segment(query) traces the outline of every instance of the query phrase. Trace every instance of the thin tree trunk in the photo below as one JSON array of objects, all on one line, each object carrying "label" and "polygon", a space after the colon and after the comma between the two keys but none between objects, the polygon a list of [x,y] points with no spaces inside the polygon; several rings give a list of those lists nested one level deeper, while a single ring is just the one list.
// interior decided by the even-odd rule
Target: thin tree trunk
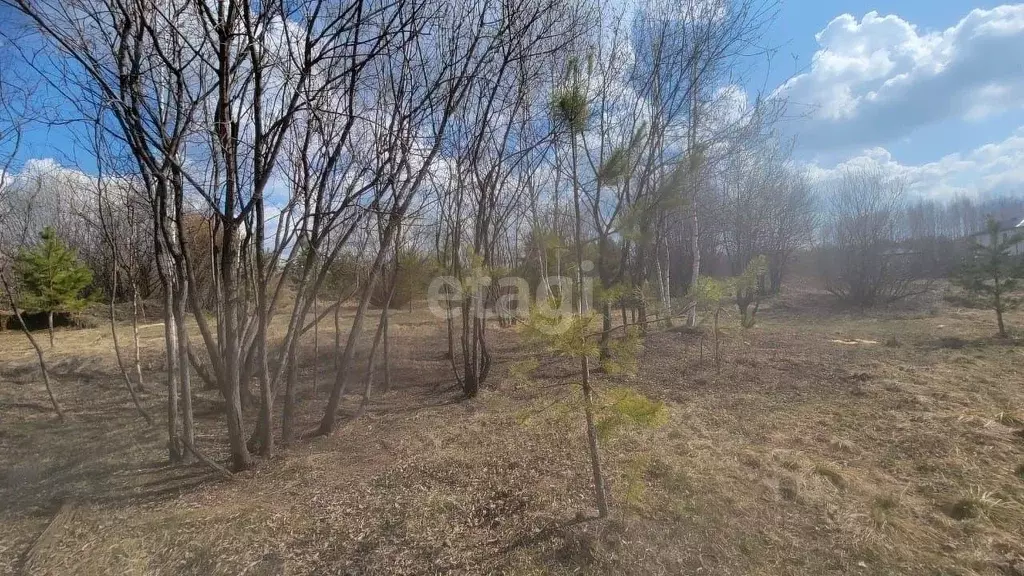
[{"label": "thin tree trunk", "polygon": [[356,344],[362,333],[366,315],[374,286],[378,278],[385,254],[393,237],[394,228],[390,222],[384,235],[380,249],[371,268],[359,302],[340,362],[339,367],[323,417],[316,433],[320,435],[329,435],[333,430],[342,396],[348,383],[348,368],[353,362]]},{"label": "thin tree trunk", "polygon": [[462,347],[464,373],[463,382],[463,392],[467,398],[472,398],[477,394],[479,385],[478,362],[475,327],[471,328],[471,324],[475,322],[473,311],[473,304],[474,294],[470,293],[464,297],[462,308],[462,330],[460,338]]},{"label": "thin tree trunk", "polygon": [[605,297],[602,303],[602,332],[600,342],[600,358],[605,361],[611,357],[610,348],[610,339],[612,327],[612,302]]},{"label": "thin tree trunk", "polygon": [[[261,319],[257,337],[259,365],[258,369],[260,390],[260,421],[261,437],[259,454],[266,458],[272,458],[274,450],[273,428],[272,421],[274,395],[271,389],[269,378],[269,369],[266,345],[267,336],[265,319]],[[265,315],[265,311],[261,308],[260,314]]]},{"label": "thin tree trunk", "polygon": [[133,358],[137,381],[137,389],[140,393],[146,391],[144,384],[142,373],[140,347],[138,311],[139,309],[138,305],[139,299],[138,287],[136,282],[133,278],[132,283],[132,319],[133,341]]},{"label": "thin tree trunk", "polygon": [[48,311],[47,314],[48,325],[49,345],[51,349],[54,347],[54,325],[53,318],[54,314],[53,311]]},{"label": "thin tree trunk", "polygon": [[721,364],[720,350],[719,346],[720,342],[719,327],[719,320],[720,308],[715,310],[714,319],[714,334],[715,338],[714,343],[714,356],[716,367],[716,372],[720,372]]},{"label": "thin tree trunk", "polygon": [[[187,316],[186,306],[188,285],[183,269],[175,300],[175,311],[178,346],[178,363],[179,367],[178,376],[180,399],[180,408],[182,416],[181,429],[181,437],[187,446],[194,445],[194,427],[191,388],[191,374],[189,356],[189,339],[186,320]],[[191,462],[194,456],[191,452],[183,451],[181,459],[185,462]]]},{"label": "thin tree trunk", "polygon": [[[700,247],[698,227],[699,226],[697,209],[696,204],[696,186],[695,184],[692,213],[692,229],[691,248],[693,255],[691,273],[691,283],[696,283],[699,277],[701,264]],[[697,308],[695,305],[690,311],[687,324],[690,328],[697,326]]]},{"label": "thin tree trunk", "polygon": [[[700,109],[698,83],[701,79],[696,68],[691,71],[691,107],[690,111],[691,121],[688,126],[687,143],[687,152],[690,163],[690,183],[692,188],[690,202],[692,224],[691,237],[692,264],[691,273],[691,284],[695,285],[699,278],[701,261],[700,246],[698,205],[699,185],[699,172],[701,161],[698,157],[697,142],[697,127]],[[690,327],[696,327],[698,319],[697,308],[695,305],[691,310],[686,324]],[[698,45],[694,59],[698,60],[697,56],[701,52]]]},{"label": "thin tree trunk", "polygon": [[669,248],[666,242],[665,251],[665,264],[662,266],[663,282],[661,293],[662,297],[662,315],[667,319],[666,322],[671,324],[672,311],[671,292],[671,279],[670,281],[671,265]]},{"label": "thin tree trunk", "polygon": [[391,346],[389,334],[389,309],[385,308],[383,315],[384,330],[383,339],[384,381],[383,392],[386,394],[391,391],[392,386],[391,369]]},{"label": "thin tree trunk", "polygon": [[656,274],[658,281],[658,285],[659,297],[661,301],[661,306],[662,310],[661,315],[665,315],[667,308],[665,290],[666,283],[664,274],[663,265],[662,267],[660,256],[656,256],[655,261]]},{"label": "thin tree trunk", "polygon": [[112,270],[111,289],[111,296],[109,303],[110,326],[117,365],[123,377],[132,401],[136,409],[145,420],[149,426],[154,426],[154,421],[150,414],[144,409],[140,402],[127,370],[125,367],[120,349],[115,320],[115,297],[117,289],[117,274],[116,263]]},{"label": "thin tree trunk", "polygon": [[[584,405],[586,430],[599,517],[604,519],[608,514],[608,506],[604,483],[594,417],[593,400],[590,379],[589,358],[584,352],[581,357],[582,387]],[[577,262],[577,289],[580,293],[577,302],[577,310],[581,317],[585,311],[584,307],[582,265],[583,261],[580,198],[580,194],[577,170],[577,161],[576,138],[574,133],[572,140],[572,154],[573,188],[575,211],[575,239]],[[586,334],[583,338],[585,347]]]},{"label": "thin tree trunk", "polygon": [[312,385],[314,399],[318,394],[319,352],[319,343],[318,328],[319,324],[318,303],[318,299],[314,293],[312,305],[314,321],[313,332],[314,355]]},{"label": "thin tree trunk", "polygon": [[[274,452],[273,421],[272,422],[274,394],[271,388],[267,344],[269,323],[272,316],[267,296],[268,284],[268,267],[265,261],[264,238],[264,199],[261,193],[255,200],[255,214],[257,223],[255,252],[256,278],[257,333],[256,338],[260,395],[260,427],[262,431],[262,438],[260,444],[260,455],[266,458],[271,458]],[[301,298],[297,298],[295,305],[297,310],[304,305]],[[295,345],[287,344],[294,349],[297,345],[297,340]],[[304,319],[299,321],[300,328]]]},{"label": "thin tree trunk", "polygon": [[[382,312],[383,334],[384,377],[383,392],[386,395],[391,389],[391,370],[390,361],[391,357],[390,350],[389,326],[390,304],[396,291],[400,267],[399,241],[394,242],[394,255],[395,261],[393,274],[386,303]],[[410,295],[410,315],[412,312],[412,298]]]},{"label": "thin tree trunk", "polygon": [[30,332],[14,300],[13,295],[5,277],[0,272],[0,281],[3,284],[10,307],[18,320],[23,332],[36,352],[37,357],[43,377],[45,388],[52,405],[57,415],[59,422],[63,424],[66,421],[64,411],[55,396],[52,388],[47,367],[42,350]]},{"label": "thin tree trunk", "polygon": [[340,318],[341,312],[341,303],[339,300],[334,312],[334,327],[335,331],[334,346],[334,352],[333,356],[334,360],[334,370],[336,374],[340,369],[340,358],[342,357],[341,334]]},{"label": "thin tree trunk", "polygon": [[296,347],[292,346],[287,349],[287,360],[288,364],[285,387],[285,402],[283,407],[282,424],[282,445],[290,445],[294,440],[295,435],[294,416],[294,410],[296,402],[296,392],[299,366],[297,356]]},{"label": "thin tree trunk", "polygon": [[172,463],[179,463],[183,457],[183,452],[179,444],[179,431],[180,420],[178,406],[178,384],[179,380],[178,373],[180,369],[178,333],[174,311],[173,292],[173,271],[168,271],[168,280],[164,287],[164,328],[166,348],[166,384],[168,396],[167,405],[167,425],[169,458]]},{"label": "thin tree trunk", "polygon": [[386,312],[386,304],[380,315],[369,355],[367,367],[367,373],[359,413],[364,412],[368,404],[372,390],[375,375],[376,355],[383,335]]},{"label": "thin tree trunk", "polygon": [[[448,358],[454,362],[455,341],[454,334],[454,321],[450,306],[446,306],[446,313],[447,333],[448,349],[447,354]],[[449,288],[446,283],[445,287],[446,297],[449,297]],[[446,303],[451,301],[446,298]]]}]

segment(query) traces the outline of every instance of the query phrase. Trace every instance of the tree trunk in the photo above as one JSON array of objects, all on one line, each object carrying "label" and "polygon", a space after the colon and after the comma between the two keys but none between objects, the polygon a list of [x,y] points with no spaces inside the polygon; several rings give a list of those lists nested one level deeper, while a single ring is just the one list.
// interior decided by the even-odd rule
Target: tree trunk
[{"label": "tree trunk", "polygon": [[[691,283],[695,284],[698,280],[700,273],[701,258],[700,253],[699,230],[698,213],[696,204],[697,200],[696,195],[696,183],[694,189],[692,213],[692,226],[691,249],[693,253],[691,273]],[[688,327],[695,327],[697,323],[697,306],[693,306],[690,311],[687,323]],[[696,175],[692,176],[696,179]]]},{"label": "tree trunk", "polygon": [[340,369],[340,358],[342,357],[341,336],[341,327],[340,323],[341,311],[341,301],[339,300],[334,312],[334,327],[335,331],[334,346],[334,352],[333,356],[334,360],[334,369],[336,375]]},{"label": "tree trunk", "polygon": [[716,308],[714,315],[714,356],[716,367],[716,372],[720,372],[721,363],[720,350],[719,346],[720,342],[719,327],[719,320],[720,308]]},{"label": "tree trunk", "polygon": [[[594,417],[592,392],[590,382],[589,358],[584,352],[581,357],[582,389],[584,404],[586,430],[599,518],[605,518],[608,514],[608,506],[604,483]],[[580,293],[577,302],[577,311],[581,317],[586,312],[583,294],[583,267],[580,195],[577,167],[576,137],[573,133],[572,144],[573,189],[575,210],[575,239],[577,262],[577,284],[576,288]],[[584,347],[585,347],[586,334],[582,335]]]},{"label": "tree trunk", "polygon": [[49,341],[49,345],[51,349],[54,347],[54,324],[53,320],[54,312],[49,310],[47,313],[48,329]]},{"label": "tree trunk", "polygon": [[383,339],[384,381],[383,392],[386,394],[391,391],[392,386],[391,369],[391,346],[389,334],[389,309],[385,308],[383,315],[384,330]]},{"label": "tree trunk", "polygon": [[396,223],[389,223],[383,237],[381,247],[371,268],[357,308],[335,379],[317,434],[322,435],[330,435],[333,429],[342,396],[348,383],[348,369],[354,358],[356,344],[362,333],[366,315],[374,287],[379,276],[385,254],[392,240]]},{"label": "tree trunk", "polygon": [[[689,158],[690,166],[689,174],[691,187],[690,202],[692,223],[691,238],[692,263],[691,274],[691,285],[696,285],[700,274],[701,255],[700,248],[698,202],[700,177],[699,172],[701,162],[698,156],[697,143],[700,106],[699,83],[701,78],[695,66],[691,72],[691,96],[690,121],[687,130],[687,154]],[[687,322],[688,327],[695,327],[698,321],[697,306],[692,306]],[[699,62],[700,46],[696,46],[694,57]]]},{"label": "tree trunk", "polygon": [[[394,256],[395,260],[393,273],[386,303],[382,312],[383,336],[384,375],[383,394],[390,392],[392,384],[391,377],[391,367],[390,362],[391,358],[390,349],[389,327],[390,305],[397,288],[398,278],[400,270],[400,260],[399,241],[394,242]],[[410,295],[410,307],[409,312],[412,313],[412,298]]]},{"label": "tree trunk", "polygon": [[386,311],[386,304],[380,315],[369,355],[367,367],[367,373],[359,412],[361,413],[367,408],[372,390],[375,374],[376,356],[383,335]]},{"label": "tree trunk", "polygon": [[285,398],[282,415],[282,444],[287,445],[291,444],[294,440],[295,435],[294,432],[295,427],[294,422],[294,410],[296,402],[296,392],[298,373],[298,363],[296,347],[292,346],[287,349],[287,364],[288,362],[285,389]]},{"label": "tree trunk", "polygon": [[313,333],[314,356],[313,363],[312,390],[314,399],[318,393],[319,354],[319,328],[318,299],[315,293],[313,297],[312,307],[314,320]]},{"label": "tree trunk", "polygon": [[5,277],[0,272],[0,283],[2,283],[6,293],[8,302],[22,329],[36,353],[38,361],[43,377],[45,388],[50,401],[57,415],[59,422],[63,424],[66,421],[64,411],[55,396],[52,388],[47,367],[42,350],[29,330],[14,300],[13,295]]},{"label": "tree trunk", "polygon": [[273,428],[272,421],[274,393],[271,389],[266,344],[267,337],[265,320],[258,320],[261,324],[258,330],[257,340],[259,362],[260,408],[260,424],[261,434],[259,454],[265,458],[272,458],[274,450]]},{"label": "tree trunk", "polygon": [[[257,348],[258,374],[260,393],[260,414],[259,418],[261,434],[259,454],[265,458],[272,458],[274,451],[274,439],[272,418],[274,397],[269,370],[267,343],[269,322],[272,316],[267,296],[268,284],[268,274],[264,248],[264,201],[262,195],[255,200],[255,213],[258,224],[256,232],[256,288]],[[296,297],[296,310],[303,306],[302,298]],[[297,342],[288,344],[289,348],[295,349]],[[299,320],[300,328],[303,320]]]},{"label": "tree trunk", "polygon": [[154,422],[153,418],[143,407],[140,402],[122,358],[119,344],[119,340],[116,329],[115,316],[115,296],[117,289],[117,274],[116,263],[112,273],[111,286],[111,296],[109,303],[110,326],[117,365],[123,377],[132,401],[136,409],[145,420],[149,426],[153,426]]},{"label": "tree trunk", "polygon": [[180,421],[178,406],[178,373],[180,369],[178,349],[179,349],[178,334],[174,312],[173,289],[173,276],[168,272],[169,281],[164,286],[164,330],[166,354],[166,384],[168,396],[167,405],[167,425],[169,458],[172,463],[179,463],[183,458],[183,451],[180,445],[178,432]]},{"label": "tree trunk", "polygon": [[[191,373],[188,355],[189,351],[189,340],[186,320],[187,316],[186,304],[188,287],[187,281],[181,269],[180,283],[176,292],[174,313],[177,333],[178,353],[178,376],[180,399],[180,408],[182,416],[181,427],[181,437],[186,446],[194,446],[194,428],[191,389]],[[182,452],[182,462],[191,462],[195,455],[187,450]]]},{"label": "tree trunk", "polygon": [[137,381],[137,389],[140,393],[146,391],[144,384],[142,373],[140,347],[138,311],[139,296],[137,283],[133,279],[132,284],[132,320],[133,342],[133,358]]},{"label": "tree trunk", "polygon": [[238,251],[235,245],[237,236],[236,224],[229,217],[223,225],[221,271],[221,294],[219,300],[224,300],[224,312],[219,323],[223,325],[223,337],[221,352],[224,356],[224,377],[221,383],[222,393],[226,402],[225,408],[232,464],[235,471],[240,471],[251,467],[251,458],[246,443],[241,398],[241,372],[239,364],[241,351],[238,321],[238,292],[237,285]]},{"label": "tree trunk", "polygon": [[664,264],[661,264],[660,250],[657,259],[659,263],[659,277],[662,282],[660,293],[662,301],[662,314],[666,320],[664,321],[670,325],[672,316],[671,287],[671,264],[669,248],[667,244],[664,248]]},{"label": "tree trunk", "polygon": [[666,289],[667,283],[664,270],[662,265],[660,256],[656,251],[655,265],[656,271],[655,269],[659,287],[659,296],[661,308],[661,315],[665,315],[668,310]]},{"label": "tree trunk", "polygon": [[610,348],[610,342],[612,326],[612,302],[605,297],[602,302],[602,332],[600,342],[600,360],[606,360],[611,357]]},{"label": "tree trunk", "polygon": [[468,399],[476,396],[479,390],[479,371],[477,339],[476,340],[475,313],[473,303],[475,297],[473,293],[466,295],[463,306],[462,315],[463,324],[461,338],[463,354],[464,373],[463,382],[463,393]]}]

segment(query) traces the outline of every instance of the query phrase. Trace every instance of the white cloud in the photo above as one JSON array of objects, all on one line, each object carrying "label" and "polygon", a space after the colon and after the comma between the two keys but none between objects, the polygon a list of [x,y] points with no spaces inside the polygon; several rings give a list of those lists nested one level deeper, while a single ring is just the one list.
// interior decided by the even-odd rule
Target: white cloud
[{"label": "white cloud", "polygon": [[867,169],[877,169],[906,179],[911,192],[923,197],[948,198],[957,194],[972,196],[999,195],[1011,193],[1024,194],[1024,126],[1003,141],[984,145],[964,154],[950,154],[936,161],[920,165],[906,165],[896,161],[884,147],[871,148],[831,168],[824,168],[814,164],[807,165],[807,172],[812,181],[826,181],[837,176],[846,170]]},{"label": "white cloud", "polygon": [[798,110],[810,105],[810,114],[796,128],[802,145],[822,149],[875,146],[906,136],[917,127],[950,118],[978,119],[1021,105],[1024,100],[1024,4],[973,10],[954,26],[942,31],[924,32],[896,15],[881,16],[871,11],[859,21],[849,13],[836,17],[816,36],[819,46],[808,71],[787,81],[776,93],[788,97]]}]

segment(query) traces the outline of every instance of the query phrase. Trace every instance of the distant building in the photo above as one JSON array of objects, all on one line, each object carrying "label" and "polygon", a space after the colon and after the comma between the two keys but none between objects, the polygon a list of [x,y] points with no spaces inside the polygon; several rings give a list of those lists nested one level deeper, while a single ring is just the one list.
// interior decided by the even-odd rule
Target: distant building
[{"label": "distant building", "polygon": [[[1020,233],[1024,233],[1024,218],[1020,217],[1016,217],[999,221],[999,233],[1002,240],[1014,234]],[[986,230],[971,235],[970,237],[979,243],[984,246],[988,246],[990,242],[990,233]],[[1024,255],[1024,242],[1020,242],[1011,248],[1010,253],[1016,255]]]}]

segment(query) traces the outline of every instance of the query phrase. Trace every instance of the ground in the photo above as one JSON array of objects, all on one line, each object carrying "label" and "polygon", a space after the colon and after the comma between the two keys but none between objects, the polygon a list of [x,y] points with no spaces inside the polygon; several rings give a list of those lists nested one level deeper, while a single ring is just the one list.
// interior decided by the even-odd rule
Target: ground
[{"label": "ground", "polygon": [[[462,400],[453,386],[442,327],[421,307],[394,315],[396,390],[375,397],[367,414],[352,419],[359,399],[348,396],[341,426],[333,436],[304,441],[228,481],[204,466],[168,467],[165,461],[159,325],[142,328],[148,407],[159,421],[150,429],[134,411],[113,361],[109,329],[62,330],[48,355],[69,421],[61,426],[53,418],[30,349],[21,334],[0,332],[0,573],[77,574],[606,574],[1024,574],[1024,347],[1019,340],[995,340],[992,313],[956,308],[938,294],[897,308],[859,313],[837,309],[827,295],[809,288],[789,288],[761,311],[757,327],[743,331],[735,314],[723,317],[720,362],[713,358],[713,337],[676,329],[655,329],[644,339],[635,374],[595,374],[604,406],[633,391],[664,404],[662,415],[645,426],[625,425],[610,431],[601,445],[614,509],[609,519],[595,520],[574,363],[540,354],[513,328],[491,327],[496,361],[490,387],[474,400]],[[314,356],[309,343],[301,397],[303,428],[316,424],[331,380],[333,328],[323,328],[314,393]],[[200,390],[196,400],[198,445],[216,459],[227,460],[218,393]],[[1010,325],[1024,326],[1024,313],[1009,316]],[[128,327],[120,327],[122,345],[130,341]]]}]

